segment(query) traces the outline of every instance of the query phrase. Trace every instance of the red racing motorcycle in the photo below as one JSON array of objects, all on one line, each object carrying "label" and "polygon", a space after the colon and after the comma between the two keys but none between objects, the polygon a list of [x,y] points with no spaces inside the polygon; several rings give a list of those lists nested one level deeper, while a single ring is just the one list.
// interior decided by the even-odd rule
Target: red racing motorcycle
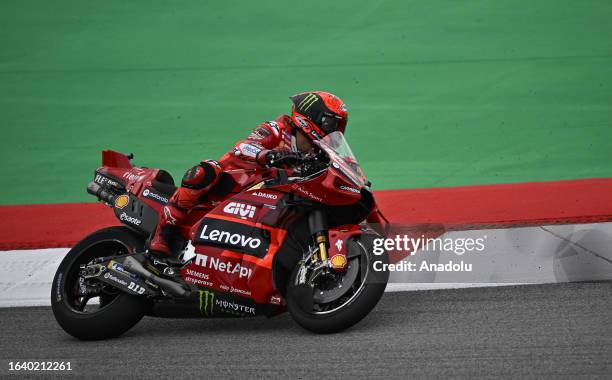
[{"label": "red racing motorcycle", "polygon": [[[103,151],[102,167],[96,170],[94,180],[88,186],[87,191],[112,208],[121,225],[102,229],[86,237],[73,247],[61,263],[53,280],[51,296],[52,309],[59,324],[70,335],[83,340],[105,339],[118,336],[132,327],[145,315],[160,317],[249,317],[261,315],[272,317],[288,310],[296,323],[313,332],[328,333],[341,331],[359,322],[373,309],[383,295],[388,279],[388,272],[375,271],[375,262],[389,263],[387,253],[373,255],[373,240],[381,236],[388,223],[376,205],[370,186],[342,134],[337,131],[316,142],[316,154],[304,155],[295,169],[263,168],[239,170],[226,174],[177,229],[177,234],[170,244],[181,253],[182,267],[173,267],[157,260],[145,250],[146,242],[155,229],[159,214],[176,188],[170,174],[164,170],[132,166],[132,157],[113,151]],[[254,180],[239,193],[227,193],[234,183],[232,176],[247,175]]]}]

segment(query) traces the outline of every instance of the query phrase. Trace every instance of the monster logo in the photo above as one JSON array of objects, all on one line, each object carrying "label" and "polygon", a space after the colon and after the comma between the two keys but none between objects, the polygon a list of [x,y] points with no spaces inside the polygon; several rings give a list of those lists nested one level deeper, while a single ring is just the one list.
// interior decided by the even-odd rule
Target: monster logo
[{"label": "monster logo", "polygon": [[199,290],[199,308],[201,314],[207,317],[211,317],[216,313],[238,317],[249,316],[256,316],[256,309],[255,304],[245,299],[242,302],[232,297],[228,297],[227,294],[222,293],[216,294],[210,290]]},{"label": "monster logo", "polygon": [[212,316],[213,312],[215,293],[211,291],[207,290],[200,290],[199,305],[200,311],[203,315],[208,316]]},{"label": "monster logo", "polygon": [[319,100],[316,94],[309,94],[299,103],[297,108],[302,112],[306,111],[315,103]]}]

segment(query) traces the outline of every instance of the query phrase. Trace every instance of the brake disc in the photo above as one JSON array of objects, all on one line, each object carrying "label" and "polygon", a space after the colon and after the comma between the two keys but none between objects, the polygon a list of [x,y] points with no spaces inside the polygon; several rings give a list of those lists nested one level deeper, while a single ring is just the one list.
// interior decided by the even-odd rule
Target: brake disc
[{"label": "brake disc", "polygon": [[324,304],[332,302],[340,298],[350,290],[359,273],[359,258],[355,257],[348,262],[346,270],[342,275],[339,281],[336,282],[331,286],[324,289],[320,288],[316,285],[314,287],[313,299],[315,303]]}]

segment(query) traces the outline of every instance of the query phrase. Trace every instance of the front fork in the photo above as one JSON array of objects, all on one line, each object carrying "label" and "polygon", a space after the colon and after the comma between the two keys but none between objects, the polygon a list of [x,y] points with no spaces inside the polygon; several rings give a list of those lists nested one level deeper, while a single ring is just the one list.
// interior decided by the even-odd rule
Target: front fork
[{"label": "front fork", "polygon": [[328,260],[328,231],[327,218],[323,210],[317,209],[310,213],[308,221],[310,231],[319,249],[318,254],[314,254],[312,258],[313,263],[319,260],[324,262]]}]

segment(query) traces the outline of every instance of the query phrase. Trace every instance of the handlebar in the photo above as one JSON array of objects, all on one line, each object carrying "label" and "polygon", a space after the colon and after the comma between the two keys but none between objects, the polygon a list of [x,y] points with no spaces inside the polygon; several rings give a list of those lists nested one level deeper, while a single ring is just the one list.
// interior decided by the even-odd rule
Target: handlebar
[{"label": "handlebar", "polygon": [[94,182],[90,182],[87,187],[87,192],[90,194],[95,196],[100,200],[110,204],[114,203],[116,197],[114,194],[110,193],[103,188],[98,184]]}]

